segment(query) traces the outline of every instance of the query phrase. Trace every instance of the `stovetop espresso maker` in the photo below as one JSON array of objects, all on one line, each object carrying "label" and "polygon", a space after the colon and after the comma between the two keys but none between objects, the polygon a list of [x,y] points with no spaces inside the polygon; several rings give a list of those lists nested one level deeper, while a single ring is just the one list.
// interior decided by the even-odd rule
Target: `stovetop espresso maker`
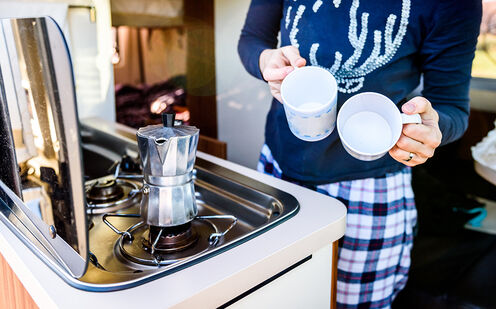
[{"label": "stovetop espresso maker", "polygon": [[163,125],[152,125],[139,129],[136,134],[143,168],[144,183],[142,192],[143,196],[140,209],[143,220],[150,226],[169,227],[185,224],[194,219],[198,213],[195,197],[195,190],[193,180],[193,172],[199,135],[199,131],[196,127],[181,125],[175,126],[175,114],[162,114]]}]

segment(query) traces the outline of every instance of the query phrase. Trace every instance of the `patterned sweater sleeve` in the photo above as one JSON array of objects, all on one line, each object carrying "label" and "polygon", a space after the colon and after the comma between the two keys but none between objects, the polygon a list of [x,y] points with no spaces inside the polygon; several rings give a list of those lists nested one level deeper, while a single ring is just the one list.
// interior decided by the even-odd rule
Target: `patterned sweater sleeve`
[{"label": "patterned sweater sleeve", "polygon": [[466,0],[462,1],[450,0],[440,0],[432,20],[432,24],[425,38],[420,51],[421,70],[424,76],[424,83],[423,96],[428,99],[439,114],[439,125],[443,135],[442,144],[446,144],[460,138],[467,128],[469,111],[469,90],[471,74],[471,68],[480,27],[482,8],[480,0]]},{"label": "patterned sweater sleeve", "polygon": [[263,50],[276,48],[278,43],[278,35],[280,28],[280,23],[282,16],[283,5],[282,0],[252,0],[248,11],[246,19],[238,44],[238,52],[242,62],[247,71],[256,78],[263,79],[259,66],[259,57]]}]

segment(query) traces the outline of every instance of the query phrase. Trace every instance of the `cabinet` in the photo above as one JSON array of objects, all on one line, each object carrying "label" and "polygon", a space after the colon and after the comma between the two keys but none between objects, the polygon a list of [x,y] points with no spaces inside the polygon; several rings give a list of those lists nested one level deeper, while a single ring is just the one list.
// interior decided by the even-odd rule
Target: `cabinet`
[{"label": "cabinet", "polygon": [[220,307],[220,308],[239,309],[257,308],[261,309],[268,308],[313,308],[317,309],[322,308],[335,308],[335,301],[337,266],[337,241],[331,245],[326,246],[320,249],[310,256],[302,260],[286,270],[255,287]]},{"label": "cabinet", "polygon": [[24,287],[6,261],[1,254],[0,257],[0,289],[1,293],[0,298],[0,308],[32,309],[38,308],[34,301]]}]

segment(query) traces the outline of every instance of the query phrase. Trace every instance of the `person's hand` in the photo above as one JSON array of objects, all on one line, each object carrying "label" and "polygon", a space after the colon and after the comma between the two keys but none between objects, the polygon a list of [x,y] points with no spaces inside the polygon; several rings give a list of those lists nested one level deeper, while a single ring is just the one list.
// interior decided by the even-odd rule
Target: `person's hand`
[{"label": "person's hand", "polygon": [[439,116],[428,100],[422,97],[415,97],[402,106],[402,111],[407,114],[412,114],[419,113],[422,119],[422,124],[406,124],[403,126],[402,135],[396,144],[389,152],[392,158],[406,165],[412,167],[424,163],[429,158],[433,156],[435,149],[441,144],[442,134],[438,126]]},{"label": "person's hand", "polygon": [[287,46],[276,49],[267,49],[262,52],[260,56],[259,63],[260,69],[264,79],[267,81],[270,87],[271,94],[280,102],[283,102],[280,94],[280,89],[282,81],[290,72],[294,70],[294,67],[300,67],[305,66],[306,60],[300,56],[298,49],[293,46]]}]

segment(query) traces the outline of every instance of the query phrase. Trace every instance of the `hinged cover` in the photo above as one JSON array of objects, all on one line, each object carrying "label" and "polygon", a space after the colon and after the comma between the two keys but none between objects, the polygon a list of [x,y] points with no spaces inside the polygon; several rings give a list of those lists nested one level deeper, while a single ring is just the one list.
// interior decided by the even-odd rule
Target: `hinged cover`
[{"label": "hinged cover", "polygon": [[72,276],[78,278],[84,275],[87,266],[88,254],[86,211],[79,132],[72,67],[67,45],[60,29],[52,18],[39,18],[5,19],[0,21],[0,72],[3,80],[0,84],[0,152],[1,168],[0,179],[5,185],[0,185],[0,192],[2,220],[24,240],[29,239],[29,248],[40,248],[38,253],[43,252],[48,265],[58,264],[58,269],[63,269]]}]

